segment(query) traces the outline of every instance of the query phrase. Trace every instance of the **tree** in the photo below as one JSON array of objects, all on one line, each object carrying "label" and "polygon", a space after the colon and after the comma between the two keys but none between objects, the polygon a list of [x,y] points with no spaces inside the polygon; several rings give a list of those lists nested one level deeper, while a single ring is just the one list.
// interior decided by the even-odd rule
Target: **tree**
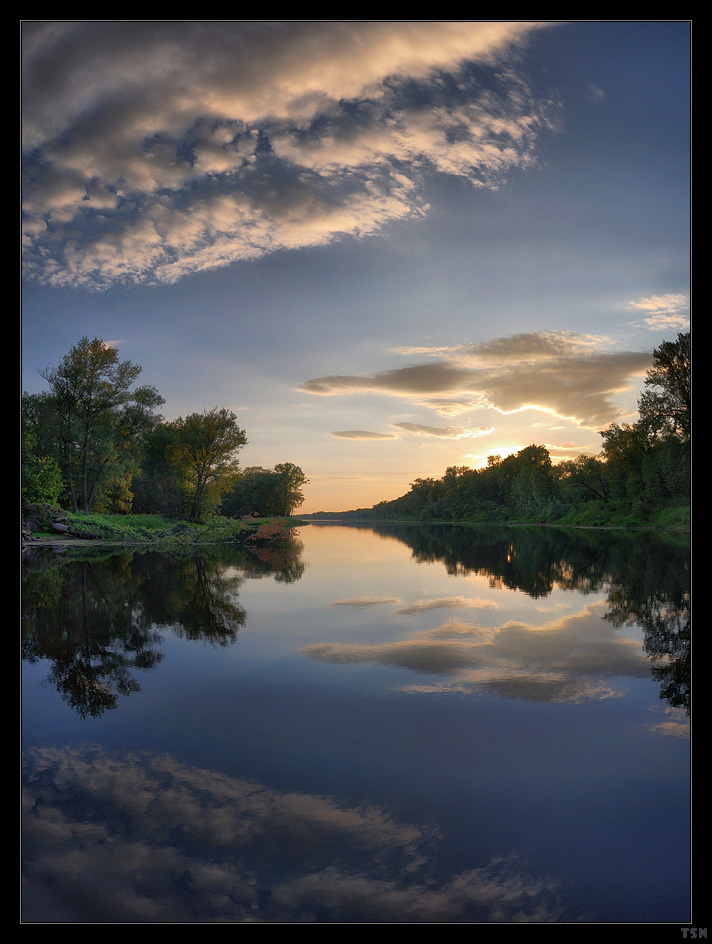
[{"label": "tree", "polygon": [[189,514],[195,518],[205,511],[211,502],[216,505],[220,494],[227,488],[238,472],[236,452],[247,443],[246,432],[237,426],[237,416],[227,409],[216,407],[210,410],[191,414],[184,418],[180,417],[170,425],[176,436],[171,452],[173,460],[182,464],[186,474],[189,493]]},{"label": "tree", "polygon": [[23,458],[22,467],[21,494],[23,503],[43,503],[58,504],[64,488],[64,480],[60,469],[55,459],[49,456],[38,458],[32,454]]},{"label": "tree", "polygon": [[21,496],[24,503],[58,503],[65,489],[64,480],[56,455],[56,425],[53,401],[50,395],[45,392],[33,395],[23,392],[22,400],[21,477]]},{"label": "tree", "polygon": [[653,366],[647,373],[645,382],[646,388],[638,402],[640,420],[634,424],[613,424],[601,433],[603,440],[603,457],[607,465],[606,478],[612,498],[626,501],[637,512],[649,512],[670,503],[682,503],[689,500],[691,388],[691,357],[690,338],[688,334],[679,334],[676,341],[665,342],[653,351]]},{"label": "tree", "polygon": [[180,446],[178,432],[172,424],[163,422],[158,424],[146,435],[142,456],[141,470],[134,487],[134,508],[145,513],[153,513],[158,512],[170,515],[180,515],[188,505],[186,497],[188,488],[186,463],[180,458]]},{"label": "tree", "polygon": [[56,458],[57,438],[57,428],[55,404],[52,396],[47,392],[32,394],[23,392],[21,401],[22,419],[22,441],[23,455],[32,455],[38,459],[54,455]]},{"label": "tree", "polygon": [[[58,438],[61,463],[73,509],[88,512],[98,485],[110,474],[110,464],[136,431],[136,416],[141,415],[144,424],[154,419],[153,410],[164,402],[152,386],[131,390],[142,371],[140,366],[119,359],[118,350],[97,338],[90,340],[86,336],[64,356],[58,367],[48,367],[38,372],[49,383],[58,425]],[[130,403],[134,405],[133,420],[129,408]]]},{"label": "tree", "polygon": [[657,436],[673,435],[687,442],[690,438],[691,410],[691,334],[678,334],[676,341],[664,342],[653,352],[654,366],[647,372],[645,384],[649,389],[645,391],[638,402],[640,421]]},{"label": "tree", "polygon": [[290,516],[296,508],[304,502],[304,495],[301,488],[310,482],[300,467],[290,462],[276,464],[274,469],[279,481],[279,498],[281,509],[278,513],[282,515]]},{"label": "tree", "polygon": [[608,503],[610,499],[606,475],[606,464],[596,456],[580,455],[577,459],[562,462],[559,467],[564,499],[575,505],[582,503],[594,501]]},{"label": "tree", "polygon": [[223,499],[222,508],[224,514],[234,517],[256,514],[262,517],[289,516],[305,500],[301,488],[309,482],[301,468],[291,463],[280,463],[272,470],[259,467],[250,467],[242,471]]},{"label": "tree", "polygon": [[277,507],[277,483],[275,474],[272,470],[254,466],[242,469],[234,482],[223,497],[221,507],[222,513],[230,517],[238,518],[254,515],[261,517],[269,517],[279,514]]}]

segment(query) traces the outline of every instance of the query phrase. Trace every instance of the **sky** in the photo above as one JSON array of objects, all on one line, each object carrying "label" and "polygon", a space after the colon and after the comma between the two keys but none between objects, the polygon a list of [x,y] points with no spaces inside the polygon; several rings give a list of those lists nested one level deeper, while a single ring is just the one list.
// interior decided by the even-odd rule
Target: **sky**
[{"label": "sky", "polygon": [[690,22],[682,21],[22,21],[23,167],[22,389],[34,394],[48,388],[38,371],[57,363],[84,336],[111,343],[165,399],[165,420],[222,406],[234,412],[249,441],[239,455],[243,467],[295,462],[309,479],[301,512],[350,510],[404,495],[415,478],[441,477],[450,465],[478,468],[532,444],[547,446],[554,462],[601,452],[601,429],[637,420],[637,404],[655,347],[689,329],[690,139]]}]

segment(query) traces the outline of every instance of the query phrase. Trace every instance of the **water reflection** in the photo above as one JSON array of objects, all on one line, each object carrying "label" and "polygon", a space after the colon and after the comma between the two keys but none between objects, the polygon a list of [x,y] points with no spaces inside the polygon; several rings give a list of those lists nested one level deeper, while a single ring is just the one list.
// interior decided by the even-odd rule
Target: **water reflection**
[{"label": "water reflection", "polygon": [[24,901],[36,920],[151,922],[287,921],[292,922],[428,921],[447,922],[552,922],[564,919],[557,881],[533,877],[517,857],[497,858],[484,867],[449,875],[437,874],[437,855],[440,838],[436,827],[397,822],[383,809],[368,803],[348,808],[329,797],[275,790],[265,785],[182,764],[173,756],[140,754],[113,757],[98,749],[45,747],[28,750],[25,760],[25,862]]},{"label": "water reflection", "polygon": [[632,535],[626,532],[540,527],[513,527],[383,524],[372,527],[375,533],[401,541],[412,549],[413,559],[419,563],[438,561],[453,575],[481,574],[487,576],[492,584],[525,592],[534,599],[550,594],[554,588],[573,589],[580,593],[593,592],[614,582],[628,588],[631,599],[642,601],[659,592],[671,599],[679,598],[689,586],[689,537],[642,532]]},{"label": "water reflection", "polygon": [[[414,601],[395,610],[400,616],[439,610],[456,611],[459,615],[404,639],[374,645],[325,642],[303,649],[308,656],[334,663],[376,662],[449,677],[432,690],[474,691],[483,688],[535,700],[602,698],[615,692],[597,678],[643,676],[649,667],[661,686],[661,697],[673,707],[690,711],[690,647],[689,552],[685,541],[644,534],[635,536],[530,528],[473,529],[448,526],[385,525],[368,530],[409,545],[417,563],[441,561],[449,573],[486,575],[491,586],[506,586],[540,599],[559,587],[585,594],[607,590],[606,611],[597,604],[574,615],[534,627],[512,621],[496,628],[479,625],[470,614],[494,604],[464,596]],[[238,596],[243,580],[270,575],[281,582],[295,582],[303,575],[302,542],[295,538],[252,551],[217,546],[178,559],[157,553],[105,554],[76,561],[34,551],[26,556],[22,656],[31,663],[43,658],[51,661],[50,681],[80,716],[97,716],[116,705],[119,698],[141,690],[136,673],[156,668],[161,662],[162,631],[219,646],[233,645],[247,617]],[[636,623],[643,629],[647,664],[640,660],[640,648],[610,629]],[[396,605],[399,601],[388,597],[336,600],[342,606]]]},{"label": "water reflection", "polygon": [[347,528],[313,525],[304,537],[263,554],[218,547],[180,556],[138,552],[92,556],[28,555],[24,568],[24,920],[32,922],[438,922],[687,921],[689,898],[689,680],[689,550],[685,543],[652,537],[556,532],[552,529]]},{"label": "water reflection", "polygon": [[640,645],[633,640],[619,637],[610,625],[602,620],[603,610],[601,605],[583,608],[579,613],[533,626],[518,622],[509,622],[494,628],[457,618],[450,618],[439,626],[415,633],[409,638],[381,644],[323,643],[306,647],[303,651],[311,657],[334,663],[360,663],[375,662],[439,676],[435,682],[405,685],[404,690],[416,691],[461,692],[493,691],[509,697],[540,701],[580,701],[614,696],[618,693],[613,682],[616,677],[649,678],[649,667],[641,655]]},{"label": "water reflection", "polygon": [[[584,612],[569,620],[551,623],[547,628],[515,625],[501,626],[496,636],[470,623],[453,620],[405,642],[383,647],[312,647],[307,654],[332,661],[379,661],[432,672],[460,672],[457,686],[468,690],[482,685],[516,697],[551,698],[602,697],[606,691],[581,682],[581,676],[642,674],[629,643],[604,630],[601,618],[614,627],[638,625],[644,632],[643,650],[650,660],[652,674],[660,683],[660,697],[672,707],[691,713],[690,653],[691,638],[689,538],[683,535],[589,531],[546,528],[499,528],[385,524],[374,526],[373,532],[399,540],[411,547],[417,563],[441,561],[449,573],[461,575],[476,574],[487,576],[491,585],[523,591],[536,600],[558,588],[585,594],[603,590],[607,592],[606,612]],[[414,612],[416,608],[480,608],[488,603],[461,598],[421,601],[397,612]]]},{"label": "water reflection", "polygon": [[691,708],[691,618],[689,584],[684,581],[684,571],[671,567],[666,572],[666,578],[654,592],[637,594],[632,590],[633,584],[616,584],[609,594],[609,610],[604,617],[616,627],[635,624],[640,625],[644,631],[644,650],[651,661],[653,677],[660,682],[660,697],[673,707],[684,709],[689,716]]},{"label": "water reflection", "polygon": [[233,645],[248,615],[239,602],[239,591],[245,579],[269,575],[284,583],[299,580],[305,568],[300,558],[304,546],[293,536],[270,547],[247,550],[212,546],[197,553],[170,556],[155,552],[108,554],[104,552],[58,555],[44,549],[30,549],[23,559],[23,619],[22,656],[28,663],[50,660],[48,680],[80,717],[96,717],[117,706],[119,698],[140,692],[139,673],[155,669],[162,660],[163,633],[168,630],[179,637],[223,647]]}]

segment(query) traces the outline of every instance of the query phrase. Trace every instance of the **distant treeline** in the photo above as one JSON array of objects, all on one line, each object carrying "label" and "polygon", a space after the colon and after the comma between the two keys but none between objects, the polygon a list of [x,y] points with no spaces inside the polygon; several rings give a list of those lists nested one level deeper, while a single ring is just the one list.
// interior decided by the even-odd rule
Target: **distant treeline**
[{"label": "distant treeline", "polygon": [[647,373],[644,391],[638,402],[639,418],[636,424],[612,425],[601,432],[603,443],[601,454],[553,464],[547,447],[533,444],[508,457],[489,456],[486,468],[449,467],[440,479],[419,478],[412,482],[408,493],[392,501],[383,501],[372,507],[336,513],[323,512],[305,517],[332,519],[369,520],[465,520],[475,522],[575,523],[580,525],[647,524],[689,520],[691,429],[691,357],[690,334],[679,334],[675,342],[665,342],[653,353],[653,366]]}]

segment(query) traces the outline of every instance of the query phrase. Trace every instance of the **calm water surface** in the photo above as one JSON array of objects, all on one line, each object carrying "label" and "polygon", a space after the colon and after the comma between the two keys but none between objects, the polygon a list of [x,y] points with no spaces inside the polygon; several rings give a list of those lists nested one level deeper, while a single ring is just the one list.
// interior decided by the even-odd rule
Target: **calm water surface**
[{"label": "calm water surface", "polygon": [[23,580],[23,920],[27,922],[306,922],[321,923],[690,922],[689,700],[689,546],[674,539],[532,528],[494,529],[413,526],[351,527],[311,523],[284,545],[257,553],[222,547],[184,557],[145,552],[78,558],[35,549],[25,557]]}]

